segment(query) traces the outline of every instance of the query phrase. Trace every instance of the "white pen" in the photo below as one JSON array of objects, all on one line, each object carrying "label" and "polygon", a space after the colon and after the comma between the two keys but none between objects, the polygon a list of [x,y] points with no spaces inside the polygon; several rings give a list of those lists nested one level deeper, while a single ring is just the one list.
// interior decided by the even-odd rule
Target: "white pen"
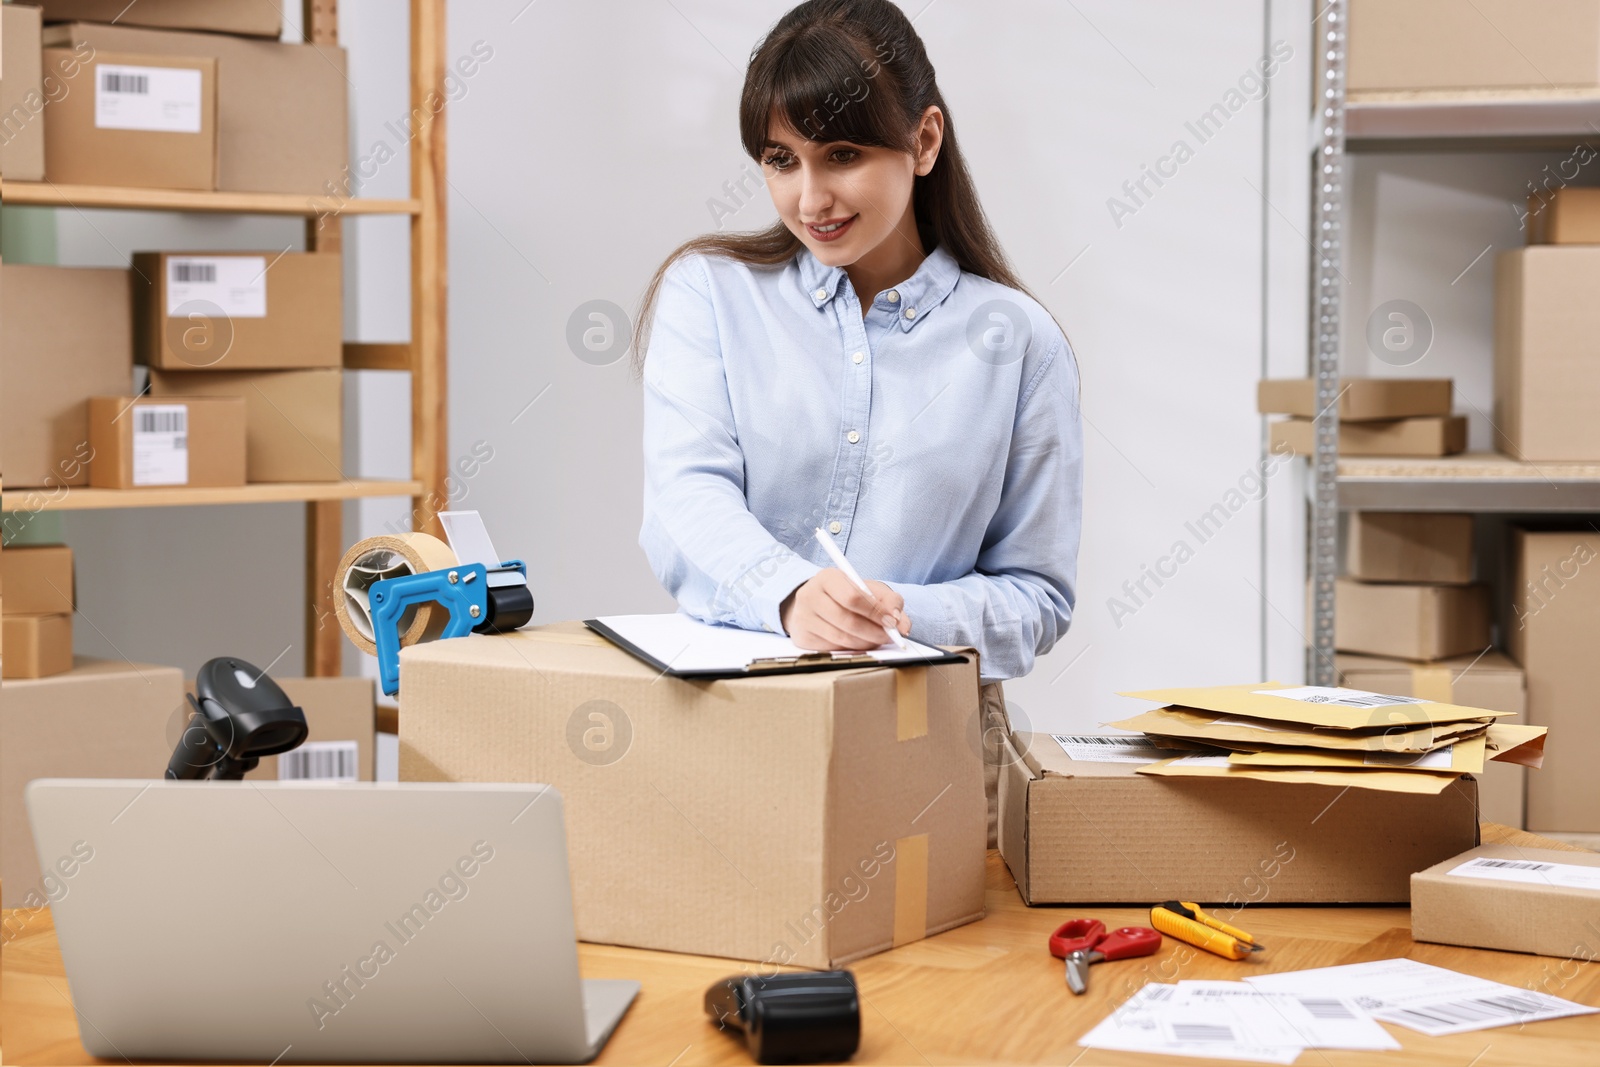
[{"label": "white pen", "polygon": [[[830,534],[819,526],[815,531],[816,538],[837,568],[841,570],[861,591],[871,597],[876,598],[864,581],[840,550]],[[908,648],[906,642],[896,629],[888,626],[883,626],[885,633],[898,648],[904,650]]]}]

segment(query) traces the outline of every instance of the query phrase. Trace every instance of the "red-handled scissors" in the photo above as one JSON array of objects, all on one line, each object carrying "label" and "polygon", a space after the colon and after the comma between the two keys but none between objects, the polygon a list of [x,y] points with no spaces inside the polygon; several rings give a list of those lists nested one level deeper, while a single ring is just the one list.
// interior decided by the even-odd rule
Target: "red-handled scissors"
[{"label": "red-handled scissors", "polygon": [[1066,982],[1075,995],[1086,992],[1089,966],[1103,960],[1115,960],[1150,955],[1158,951],[1162,942],[1162,935],[1154,929],[1142,927],[1123,927],[1109,933],[1101,920],[1079,918],[1064,923],[1049,938],[1051,954],[1065,961]]}]

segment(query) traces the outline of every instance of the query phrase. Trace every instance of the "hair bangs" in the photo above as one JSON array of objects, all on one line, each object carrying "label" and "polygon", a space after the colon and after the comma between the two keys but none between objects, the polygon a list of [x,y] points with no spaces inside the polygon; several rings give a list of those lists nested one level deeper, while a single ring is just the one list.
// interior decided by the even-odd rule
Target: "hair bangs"
[{"label": "hair bangs", "polygon": [[862,54],[859,45],[848,35],[830,26],[817,26],[793,39],[787,48],[767,58],[764,70],[751,70],[740,107],[741,138],[748,155],[758,160],[774,135],[773,124],[786,123],[807,140],[824,143],[842,141],[865,146],[911,150],[913,126],[897,105],[889,70],[872,54]]}]

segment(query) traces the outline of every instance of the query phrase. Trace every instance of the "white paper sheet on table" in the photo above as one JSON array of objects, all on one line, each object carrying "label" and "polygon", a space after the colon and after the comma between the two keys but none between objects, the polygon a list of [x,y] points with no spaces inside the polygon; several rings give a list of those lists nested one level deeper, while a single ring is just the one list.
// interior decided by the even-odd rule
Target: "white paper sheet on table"
[{"label": "white paper sheet on table", "polygon": [[1150,983],[1140,989],[1097,1026],[1078,1040],[1080,1046],[1120,1051],[1157,1053],[1193,1057],[1238,1060],[1291,1065],[1304,1049],[1296,1044],[1274,1045],[1254,1044],[1240,1038],[1247,1030],[1232,1011],[1209,1004],[1195,1004],[1180,993],[1177,985]]},{"label": "white paper sheet on table", "polygon": [[1434,1037],[1555,1018],[1600,1012],[1600,1008],[1590,1007],[1532,990],[1511,986],[1402,958],[1245,978],[1253,986],[1262,990],[1352,998],[1378,1018]]},{"label": "white paper sheet on table", "polygon": [[[649,614],[600,617],[597,621],[603,623],[651,657],[675,671],[740,671],[757,659],[794,657],[809,654],[783,635],[708,624],[680,611],[672,614]],[[907,649],[901,650],[888,641],[866,654],[884,664],[937,658],[947,655],[943,650],[918,643],[907,638]],[[836,656],[854,656],[860,653],[840,652]]]}]

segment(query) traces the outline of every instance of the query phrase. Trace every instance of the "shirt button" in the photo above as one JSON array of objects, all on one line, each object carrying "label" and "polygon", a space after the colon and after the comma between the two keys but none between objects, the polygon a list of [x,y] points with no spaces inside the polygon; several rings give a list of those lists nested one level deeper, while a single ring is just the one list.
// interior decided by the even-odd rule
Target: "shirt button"
[{"label": "shirt button", "polygon": [[819,288],[814,294],[815,299],[820,300],[825,300],[828,294],[826,289]]},{"label": "shirt button", "polygon": [[899,293],[895,290],[890,290],[886,295],[886,299],[891,303],[896,303],[899,301],[900,297]]},{"label": "shirt button", "polygon": [[852,354],[852,363],[859,364],[863,362],[864,356],[860,351]]},{"label": "shirt button", "polygon": [[848,441],[853,444],[858,443],[860,439],[860,435],[858,431],[852,430],[847,435]]},{"label": "shirt button", "polygon": [[837,521],[832,521],[829,525],[829,529],[831,533],[836,534],[840,533],[842,528],[841,523]]},{"label": "shirt button", "polygon": [[916,309],[913,307],[908,307],[904,312],[905,319],[914,319],[916,315]]}]

